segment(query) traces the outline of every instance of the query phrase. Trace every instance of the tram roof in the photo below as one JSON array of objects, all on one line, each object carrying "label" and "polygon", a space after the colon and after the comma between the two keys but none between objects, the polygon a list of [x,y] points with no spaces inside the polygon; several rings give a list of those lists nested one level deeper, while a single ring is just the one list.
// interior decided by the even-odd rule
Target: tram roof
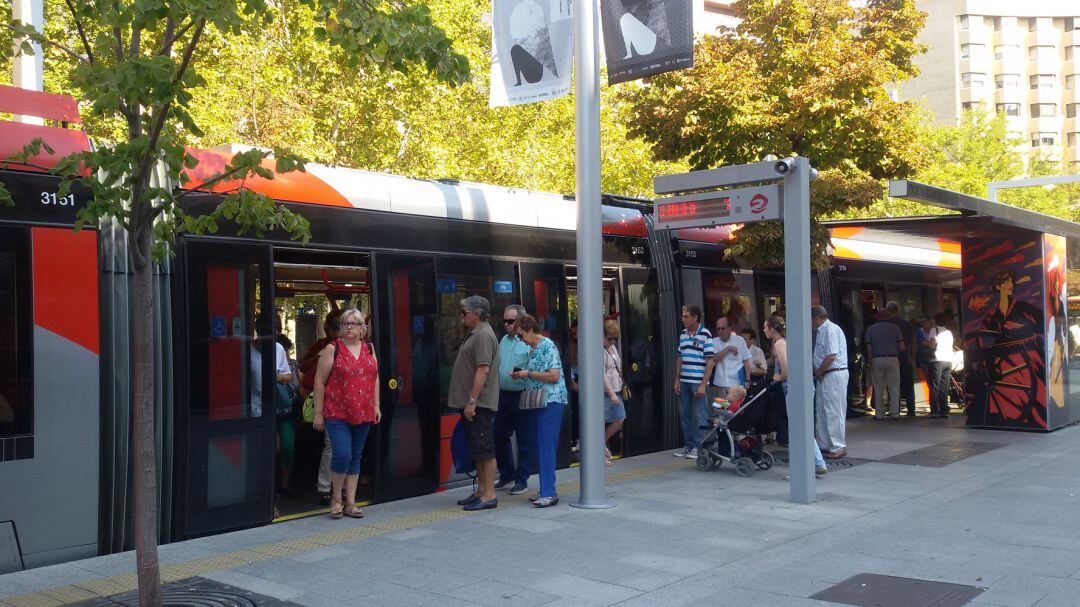
[{"label": "tram roof", "polygon": [[[576,230],[577,203],[573,198],[556,194],[461,181],[419,179],[384,173],[309,163],[303,172],[276,174],[274,180],[253,176],[243,180],[243,187],[268,195],[279,201],[505,224],[568,230]],[[604,232],[611,235],[645,237],[646,233],[641,210],[605,204],[602,208]],[[233,155],[233,151],[191,149],[189,153],[200,159],[196,168],[188,171],[190,180],[185,187],[199,189],[201,184],[224,168]],[[222,193],[234,190],[241,185],[239,181],[217,183],[206,190]],[[267,169],[274,170],[273,158],[262,162]]]}]

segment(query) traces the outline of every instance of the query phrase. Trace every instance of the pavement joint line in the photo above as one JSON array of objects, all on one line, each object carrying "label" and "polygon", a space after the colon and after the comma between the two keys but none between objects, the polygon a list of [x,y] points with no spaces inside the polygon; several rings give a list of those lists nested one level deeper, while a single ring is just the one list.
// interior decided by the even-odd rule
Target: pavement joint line
[{"label": "pavement joint line", "polygon": [[[249,564],[298,554],[322,548],[370,538],[445,521],[458,519],[477,514],[452,506],[401,516],[344,529],[274,542],[244,549],[161,566],[161,581],[166,583]],[[37,592],[0,598],[0,607],[54,607],[72,601],[106,597],[138,589],[136,573],[125,573],[46,589]],[[607,484],[613,484],[645,479],[675,470],[685,469],[685,462],[673,462],[664,464],[607,473]],[[560,493],[571,493],[579,487],[579,481],[569,481],[556,485]]]}]

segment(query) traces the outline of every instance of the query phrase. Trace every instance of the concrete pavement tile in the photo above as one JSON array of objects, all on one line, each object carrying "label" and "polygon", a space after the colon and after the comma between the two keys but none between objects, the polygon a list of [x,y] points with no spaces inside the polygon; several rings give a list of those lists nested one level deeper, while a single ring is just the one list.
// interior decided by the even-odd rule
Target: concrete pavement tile
[{"label": "concrete pavement tile", "polygon": [[530,588],[544,592],[556,592],[561,598],[593,605],[612,605],[640,595],[641,591],[636,589],[568,574],[558,574],[553,576],[539,576],[527,585]]},{"label": "concrete pavement tile", "polygon": [[288,600],[304,594],[304,589],[295,587],[262,578],[233,571],[225,570],[205,574],[202,577],[260,594],[283,600]]},{"label": "concrete pavement tile", "polygon": [[432,529],[422,527],[418,527],[386,535],[390,539],[400,541],[409,541],[438,534],[438,532]]},{"label": "concrete pavement tile", "polygon": [[294,602],[311,607],[340,607],[346,605],[361,605],[365,607],[404,607],[408,606],[425,607],[475,607],[476,603],[469,602],[446,596],[404,587],[393,584],[381,584],[376,592],[360,596],[335,589],[307,593],[293,599]]},{"label": "concrete pavement tile", "polygon": [[616,516],[621,519],[628,520],[656,525],[670,526],[681,525],[690,521],[692,519],[667,512],[659,512],[644,510],[636,510],[628,509],[615,512]]},{"label": "concrete pavement tile", "polygon": [[541,605],[555,600],[560,597],[556,589],[544,592],[522,586],[490,580],[478,580],[445,593],[445,595],[480,605],[491,606],[505,605],[524,606],[532,606]]},{"label": "concrete pavement tile", "polygon": [[534,518],[512,517],[500,517],[486,521],[487,524],[508,529],[512,529],[537,534],[545,534],[557,530],[569,527],[569,523],[561,522],[554,520],[549,520]]},{"label": "concrete pavement tile", "polygon": [[990,585],[984,593],[977,597],[973,604],[990,604],[1008,607],[1029,607],[1035,604],[1052,591],[1059,587],[1060,579],[1028,574],[1013,574],[1005,577]]},{"label": "concrete pavement tile", "polygon": [[622,557],[620,561],[633,565],[687,576],[695,574],[710,568],[710,565],[699,560],[654,553],[641,552]]},{"label": "concrete pavement tile", "polygon": [[100,575],[72,563],[68,563],[37,568],[8,574],[0,576],[0,598],[31,593],[50,588],[100,578]]},{"label": "concrete pavement tile", "polygon": [[304,552],[287,558],[304,563],[315,563],[338,557],[342,557],[351,554],[348,550],[333,546]]},{"label": "concrete pavement tile", "polygon": [[641,569],[636,573],[617,579],[614,583],[623,586],[636,589],[645,592],[651,592],[658,589],[676,582],[680,581],[685,578],[680,575],[661,571]]}]

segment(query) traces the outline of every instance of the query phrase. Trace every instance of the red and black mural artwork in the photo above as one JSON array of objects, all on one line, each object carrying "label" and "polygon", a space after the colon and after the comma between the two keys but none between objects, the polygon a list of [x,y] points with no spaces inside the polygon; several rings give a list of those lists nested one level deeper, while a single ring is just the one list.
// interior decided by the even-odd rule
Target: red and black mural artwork
[{"label": "red and black mural artwork", "polygon": [[963,251],[963,335],[966,354],[967,423],[972,425],[1047,430],[1047,403],[1044,307],[1044,271],[1042,234],[1001,238],[973,238],[965,241]]}]

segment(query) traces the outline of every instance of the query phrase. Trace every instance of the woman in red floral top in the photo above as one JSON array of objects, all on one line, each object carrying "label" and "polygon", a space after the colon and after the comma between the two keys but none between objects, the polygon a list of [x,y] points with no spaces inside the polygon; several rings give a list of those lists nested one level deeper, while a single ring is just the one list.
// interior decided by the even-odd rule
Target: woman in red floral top
[{"label": "woman in red floral top", "polygon": [[[313,426],[317,430],[325,429],[330,439],[332,449],[331,468],[331,516],[338,519],[343,515],[353,518],[363,518],[363,512],[354,504],[363,448],[372,425],[381,421],[377,360],[372,347],[367,340],[368,328],[363,313],[355,309],[349,309],[340,316],[340,337],[325,348],[320,355],[315,377]],[[342,484],[345,488],[345,504],[342,503]]]}]

